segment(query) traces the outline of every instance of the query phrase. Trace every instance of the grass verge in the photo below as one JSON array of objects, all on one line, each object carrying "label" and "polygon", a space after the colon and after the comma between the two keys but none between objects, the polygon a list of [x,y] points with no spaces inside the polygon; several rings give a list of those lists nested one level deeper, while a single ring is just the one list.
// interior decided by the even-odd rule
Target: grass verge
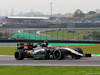
[{"label": "grass verge", "polygon": [[[93,31],[97,31],[100,32],[100,30],[98,29],[95,30],[75,30],[75,32],[73,33],[69,32],[66,30],[54,30],[56,31],[52,30],[42,31],[39,33],[43,34],[48,35],[52,37],[55,37],[65,39],[73,39],[74,37],[74,39],[83,40],[84,33],[85,35],[87,32],[91,32],[92,34]],[[89,40],[93,40],[93,38],[91,37],[89,38],[87,39]],[[76,37],[77,38],[75,38],[75,37]]]},{"label": "grass verge", "polygon": [[76,66],[72,67],[74,66],[70,67],[66,66],[66,67],[53,66],[49,67],[51,66],[0,66],[0,75],[13,75],[11,74],[16,75],[82,75],[95,74],[93,75],[98,74],[100,74],[100,67],[74,67]]},{"label": "grass verge", "polygon": [[97,45],[89,45],[77,46],[70,46],[68,47],[73,49],[74,48],[80,47],[83,51],[85,53],[98,54],[100,54],[100,44],[95,44]]},{"label": "grass verge", "polygon": [[[83,53],[87,53],[96,54],[100,54],[100,44],[97,44],[93,45],[84,45],[78,46],[80,45],[74,46],[68,46],[68,48],[75,49],[73,48],[78,48],[78,47],[82,49],[83,51]],[[65,46],[62,46],[60,47],[65,48]],[[55,47],[57,47],[56,45]]]},{"label": "grass verge", "polygon": [[14,55],[15,51],[17,50],[17,47],[0,47],[0,55]]}]

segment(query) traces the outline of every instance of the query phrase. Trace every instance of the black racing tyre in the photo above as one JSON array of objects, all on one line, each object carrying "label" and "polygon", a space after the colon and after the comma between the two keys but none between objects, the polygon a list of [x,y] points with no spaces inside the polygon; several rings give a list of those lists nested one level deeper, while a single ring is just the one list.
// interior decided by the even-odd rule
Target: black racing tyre
[{"label": "black racing tyre", "polygon": [[[74,48],[74,50],[82,54],[83,54],[83,52],[81,48]],[[77,56],[76,54],[75,59],[80,59],[81,57],[82,56]]]},{"label": "black racing tyre", "polygon": [[50,58],[50,54],[49,50],[45,52],[47,53],[46,54],[45,58],[48,59]]},{"label": "black racing tyre", "polygon": [[54,50],[53,54],[54,58],[54,59],[61,60],[65,58],[65,51],[61,49],[57,49],[59,50]]},{"label": "black racing tyre", "polygon": [[22,50],[17,50],[14,55],[16,60],[23,60],[25,56],[25,52]]},{"label": "black racing tyre", "polygon": [[81,48],[74,48],[74,50],[82,54],[83,54],[83,52]]}]

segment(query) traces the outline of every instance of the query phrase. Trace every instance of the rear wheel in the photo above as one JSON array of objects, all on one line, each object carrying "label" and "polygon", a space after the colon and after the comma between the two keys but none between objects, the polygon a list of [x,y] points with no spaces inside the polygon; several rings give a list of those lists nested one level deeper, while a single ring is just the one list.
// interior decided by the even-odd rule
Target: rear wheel
[{"label": "rear wheel", "polygon": [[59,50],[55,50],[53,53],[54,59],[61,60],[65,58],[65,52],[61,49],[57,49]]},{"label": "rear wheel", "polygon": [[23,60],[25,56],[25,52],[22,50],[18,50],[14,53],[16,54],[14,55],[16,60]]},{"label": "rear wheel", "polygon": [[[82,54],[83,54],[83,52],[81,48],[74,48],[74,50]],[[76,54],[75,59],[80,59],[82,57],[77,55]]]}]

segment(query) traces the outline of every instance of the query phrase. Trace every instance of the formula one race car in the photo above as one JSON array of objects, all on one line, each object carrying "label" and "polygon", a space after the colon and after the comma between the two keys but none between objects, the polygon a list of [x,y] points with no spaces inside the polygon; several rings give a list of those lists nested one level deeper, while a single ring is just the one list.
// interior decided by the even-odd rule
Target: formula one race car
[{"label": "formula one race car", "polygon": [[25,58],[31,58],[38,59],[43,58],[48,59],[53,58],[54,59],[61,60],[65,58],[77,59],[81,59],[80,58],[85,56],[90,57],[91,57],[91,54],[83,54],[83,52],[81,48],[69,49],[71,48],[55,48],[49,45],[48,46],[48,42],[43,42],[45,43],[38,43],[37,45],[33,45],[33,43],[25,43],[27,44],[23,43],[17,44],[17,51],[15,52],[15,56],[14,54],[16,60],[23,60]]}]

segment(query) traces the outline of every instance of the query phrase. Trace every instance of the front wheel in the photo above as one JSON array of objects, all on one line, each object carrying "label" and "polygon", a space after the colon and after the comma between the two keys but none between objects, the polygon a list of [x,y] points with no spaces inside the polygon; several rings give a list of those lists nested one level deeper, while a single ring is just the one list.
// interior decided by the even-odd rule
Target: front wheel
[{"label": "front wheel", "polygon": [[21,50],[17,50],[15,53],[15,55],[14,55],[16,60],[23,60],[25,56],[25,52]]},{"label": "front wheel", "polygon": [[83,54],[83,50],[80,48],[74,48],[74,50],[82,54]]},{"label": "front wheel", "polygon": [[59,50],[55,50],[53,53],[54,59],[61,60],[65,58],[65,52],[61,49],[57,49]]},{"label": "front wheel", "polygon": [[[83,52],[81,48],[75,48],[73,49],[79,53],[83,54]],[[77,55],[76,54],[75,59],[80,59],[82,57]]]}]

